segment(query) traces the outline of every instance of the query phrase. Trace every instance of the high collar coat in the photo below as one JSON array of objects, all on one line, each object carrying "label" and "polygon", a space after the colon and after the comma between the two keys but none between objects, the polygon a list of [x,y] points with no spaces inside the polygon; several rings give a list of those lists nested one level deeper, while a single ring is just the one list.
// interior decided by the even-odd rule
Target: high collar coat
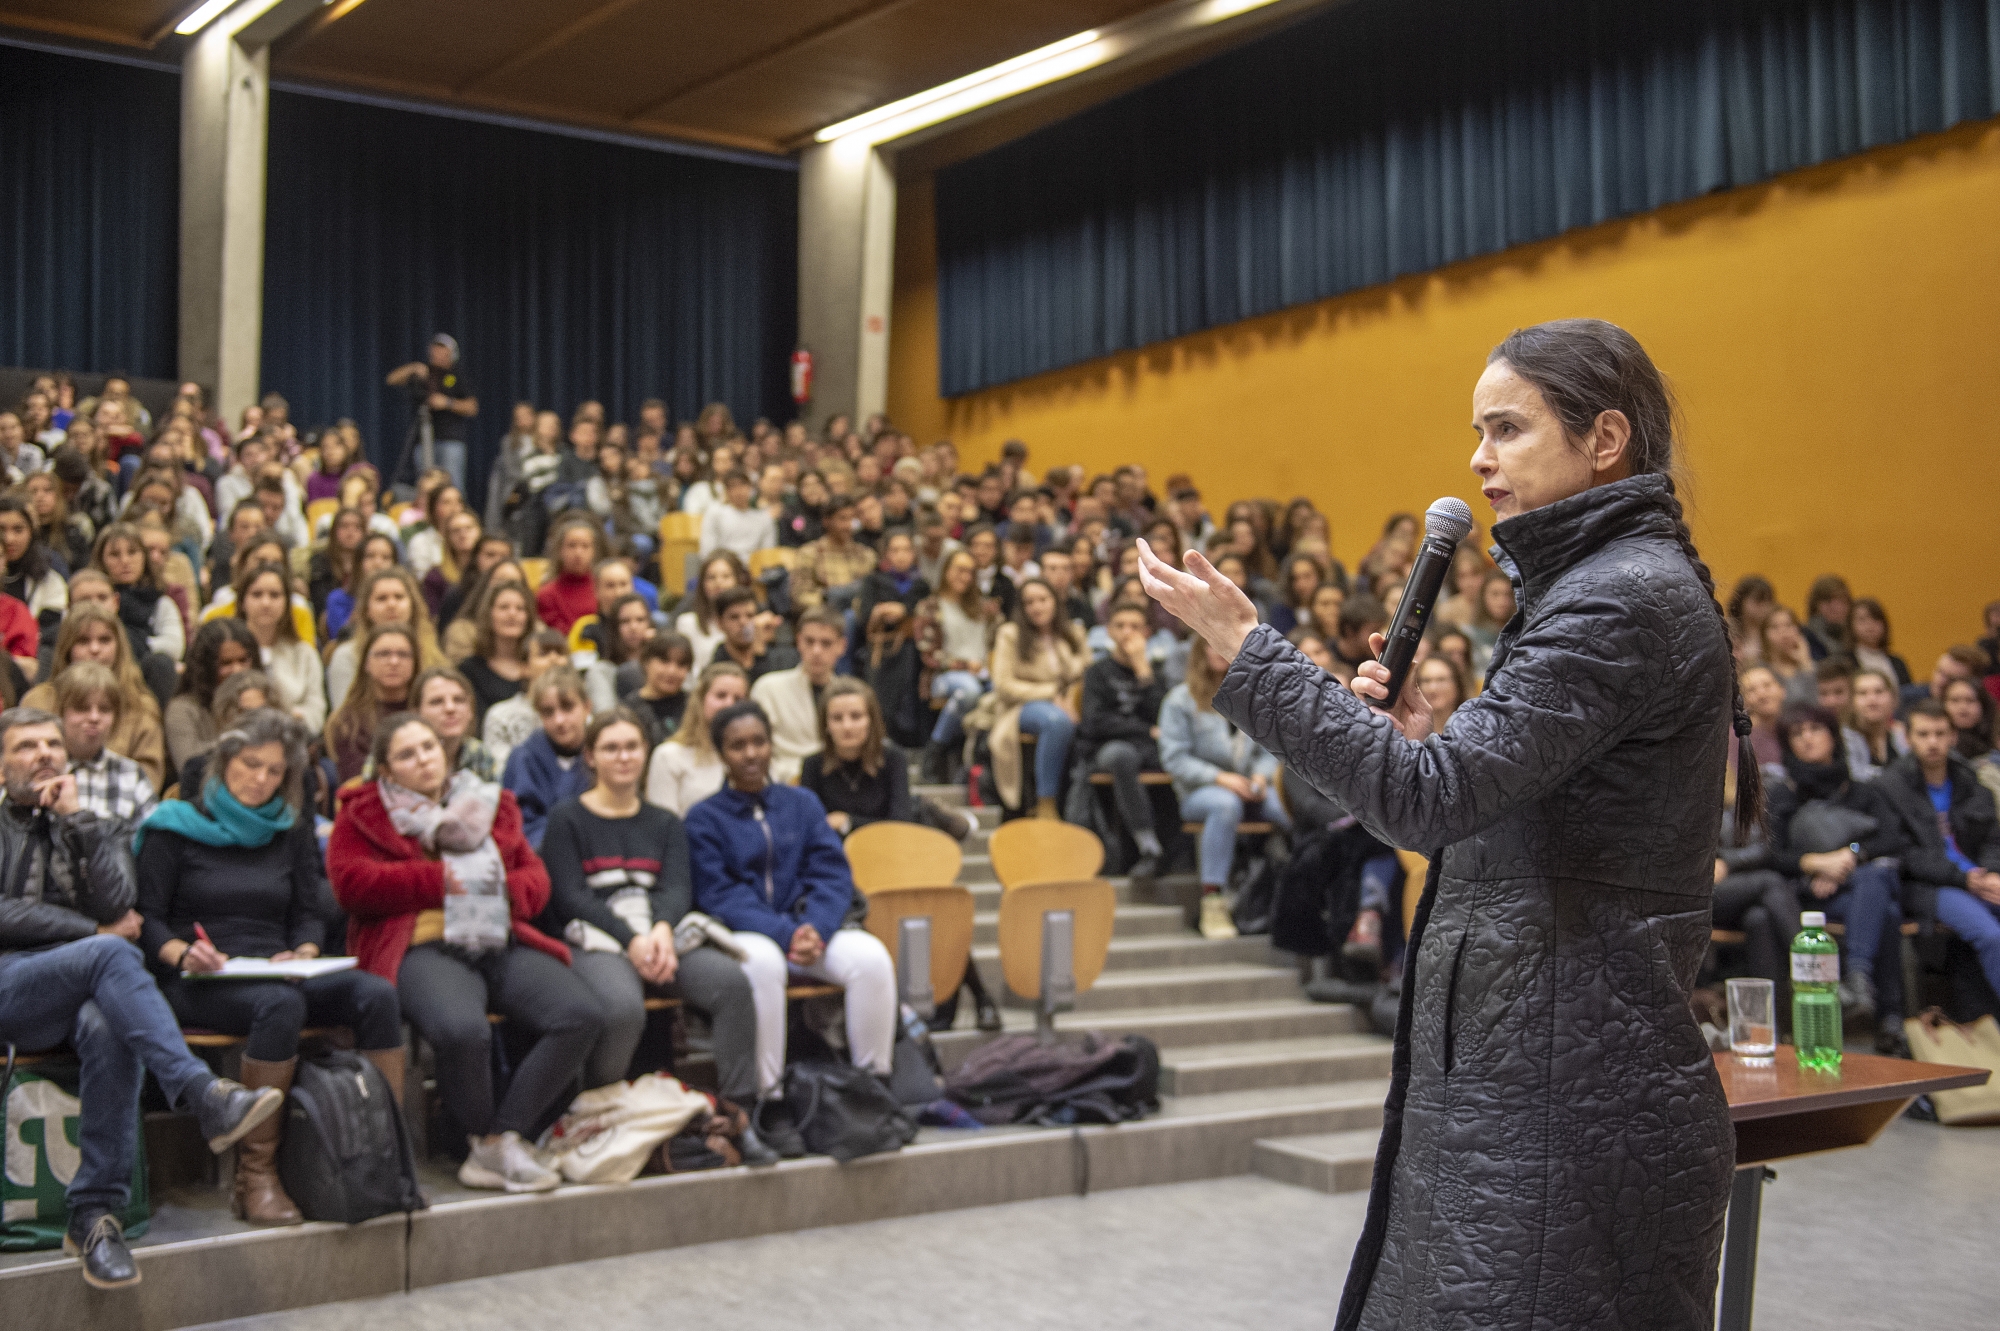
[{"label": "high collar coat", "polygon": [[1647,475],[1611,483],[1497,524],[1494,533],[1521,607],[1498,639],[1484,693],[1457,709],[1443,734],[1413,743],[1268,628],[1255,629],[1227,673],[1214,705],[1383,840],[1432,855],[1432,874],[1417,912],[1373,1193],[1338,1318],[1339,1328],[1708,1329],[1735,1151],[1723,1089],[1687,1001],[1707,942],[1730,716],[1732,661],[1720,617],[1677,538],[1666,480]]}]

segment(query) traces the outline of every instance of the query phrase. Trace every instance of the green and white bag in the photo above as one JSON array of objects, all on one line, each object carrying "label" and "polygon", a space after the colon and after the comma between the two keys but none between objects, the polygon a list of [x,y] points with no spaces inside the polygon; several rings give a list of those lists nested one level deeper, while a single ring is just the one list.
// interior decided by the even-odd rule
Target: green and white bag
[{"label": "green and white bag", "polygon": [[[73,1056],[63,1055],[16,1067],[4,1087],[5,1120],[4,1175],[0,1175],[0,1253],[54,1249],[61,1245],[69,1216],[64,1192],[80,1166],[80,1066]],[[150,1217],[143,1125],[135,1123],[137,1137],[130,1203],[119,1217],[129,1238],[144,1234]]]}]

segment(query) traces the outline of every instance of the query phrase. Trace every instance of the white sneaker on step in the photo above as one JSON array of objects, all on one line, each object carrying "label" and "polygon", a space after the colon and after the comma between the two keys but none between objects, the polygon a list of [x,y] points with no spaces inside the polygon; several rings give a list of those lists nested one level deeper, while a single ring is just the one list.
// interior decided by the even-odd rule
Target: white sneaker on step
[{"label": "white sneaker on step", "polygon": [[1199,930],[1205,939],[1230,939],[1238,937],[1238,930],[1234,924],[1229,904],[1222,893],[1212,892],[1202,896]]},{"label": "white sneaker on step", "polygon": [[548,1191],[557,1188],[562,1182],[560,1175],[542,1165],[532,1149],[516,1132],[507,1131],[494,1138],[469,1137],[471,1150],[459,1173],[459,1183],[470,1188],[505,1190],[511,1193]]}]

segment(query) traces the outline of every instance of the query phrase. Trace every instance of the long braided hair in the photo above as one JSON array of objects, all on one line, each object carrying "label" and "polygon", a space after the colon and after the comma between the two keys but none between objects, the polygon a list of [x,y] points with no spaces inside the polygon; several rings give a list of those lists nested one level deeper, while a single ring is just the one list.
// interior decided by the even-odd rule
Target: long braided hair
[{"label": "long braided hair", "polygon": [[[1619,326],[1597,319],[1568,319],[1515,330],[1490,353],[1488,363],[1502,361],[1539,390],[1568,435],[1579,440],[1590,434],[1602,412],[1621,411],[1631,429],[1626,455],[1634,475],[1660,474],[1665,480],[1678,543],[1714,605],[1727,647],[1732,640],[1728,616],[1716,596],[1712,573],[1696,549],[1676,489],[1675,429],[1677,412],[1673,396],[1656,366],[1635,338]],[[1738,741],[1734,837],[1742,845],[1763,818],[1764,802],[1761,774],[1750,740],[1752,726],[1735,673],[1733,655],[1730,660],[1734,733]]]}]

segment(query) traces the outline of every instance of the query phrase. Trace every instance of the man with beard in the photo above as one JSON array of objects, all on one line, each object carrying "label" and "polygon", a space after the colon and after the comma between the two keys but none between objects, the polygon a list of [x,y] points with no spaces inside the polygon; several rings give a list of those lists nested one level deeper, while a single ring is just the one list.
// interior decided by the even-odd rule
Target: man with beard
[{"label": "man with beard", "polygon": [[81,1065],[78,1165],[66,1191],[70,1217],[64,1251],[80,1258],[85,1282],[100,1289],[133,1285],[141,1278],[117,1217],[129,1202],[142,1074],[151,1070],[172,1103],[195,1116],[211,1149],[219,1154],[280,1108],[284,1096],[273,1087],[255,1091],[214,1075],[188,1048],[136,945],[140,932],[135,873],[124,822],[102,818],[80,806],[59,718],[37,709],[15,708],[0,712],[0,771],[6,794],[0,809],[0,1040],[31,1051],[69,1044]]}]

